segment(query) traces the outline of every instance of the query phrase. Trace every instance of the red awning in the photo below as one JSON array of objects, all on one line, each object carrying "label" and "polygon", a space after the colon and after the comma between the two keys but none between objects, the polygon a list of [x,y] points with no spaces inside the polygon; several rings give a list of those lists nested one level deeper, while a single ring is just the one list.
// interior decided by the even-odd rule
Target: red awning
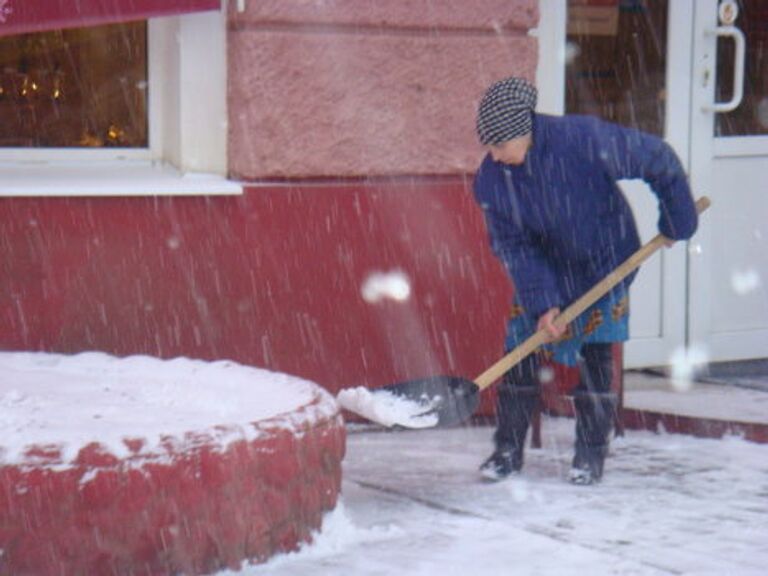
[{"label": "red awning", "polygon": [[0,0],[0,36],[65,28],[81,27],[143,19],[198,11],[215,10],[220,8],[220,0]]}]

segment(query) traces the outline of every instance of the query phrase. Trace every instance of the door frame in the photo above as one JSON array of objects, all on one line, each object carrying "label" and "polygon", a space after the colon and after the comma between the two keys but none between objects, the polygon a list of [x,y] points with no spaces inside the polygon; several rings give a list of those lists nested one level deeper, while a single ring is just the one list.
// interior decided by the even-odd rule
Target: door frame
[{"label": "door frame", "polygon": [[[689,263],[690,286],[688,302],[689,343],[704,348],[709,361],[724,361],[764,357],[768,351],[768,328],[739,331],[717,331],[711,313],[719,303],[715,301],[714,274],[718,272],[711,252],[717,239],[714,232],[717,223],[724,224],[718,217],[717,207],[728,200],[724,190],[715,188],[714,169],[716,162],[760,157],[768,160],[768,136],[717,137],[714,133],[714,111],[702,109],[713,103],[715,94],[717,45],[715,36],[704,35],[705,29],[718,26],[718,0],[697,0],[691,26],[694,37],[690,74],[693,80],[691,87],[691,171],[693,188],[700,195],[706,194],[712,196],[713,206],[712,214],[701,219]],[[709,74],[710,81],[704,82],[705,74]],[[721,227],[720,233],[728,231]]]}]

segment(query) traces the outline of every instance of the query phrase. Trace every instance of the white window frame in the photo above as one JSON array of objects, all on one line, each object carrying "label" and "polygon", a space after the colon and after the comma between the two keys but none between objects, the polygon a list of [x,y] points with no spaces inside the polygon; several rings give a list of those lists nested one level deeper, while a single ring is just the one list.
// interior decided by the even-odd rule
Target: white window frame
[{"label": "white window frame", "polygon": [[713,148],[714,157],[734,157],[757,156],[763,156],[768,155],[768,136],[760,135],[746,136],[720,136],[714,137]]},{"label": "white window frame", "polygon": [[68,148],[48,149],[10,148],[0,149],[0,196],[112,196],[241,194],[243,186],[227,179],[227,83],[226,10],[221,10],[152,19],[148,20],[148,83],[149,145],[145,148]]}]

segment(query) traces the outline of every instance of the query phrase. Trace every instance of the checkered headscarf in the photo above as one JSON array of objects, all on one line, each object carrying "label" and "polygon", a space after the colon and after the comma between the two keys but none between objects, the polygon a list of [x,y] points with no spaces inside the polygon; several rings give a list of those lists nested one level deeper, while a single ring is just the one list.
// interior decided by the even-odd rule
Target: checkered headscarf
[{"label": "checkered headscarf", "polygon": [[479,106],[476,126],[479,139],[483,145],[498,144],[527,134],[532,131],[532,114],[536,106],[537,98],[537,89],[523,78],[512,77],[494,83],[486,92],[481,101]]}]

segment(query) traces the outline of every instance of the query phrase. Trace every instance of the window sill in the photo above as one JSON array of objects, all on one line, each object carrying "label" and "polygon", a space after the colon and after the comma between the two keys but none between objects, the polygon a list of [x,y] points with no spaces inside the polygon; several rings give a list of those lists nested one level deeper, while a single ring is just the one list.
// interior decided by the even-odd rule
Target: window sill
[{"label": "window sill", "polygon": [[97,164],[80,162],[22,162],[0,163],[0,197],[107,197],[173,195],[182,196],[213,195],[242,195],[242,185],[216,174],[204,173],[182,173],[172,166],[158,163],[117,161],[113,162],[101,162]]}]

